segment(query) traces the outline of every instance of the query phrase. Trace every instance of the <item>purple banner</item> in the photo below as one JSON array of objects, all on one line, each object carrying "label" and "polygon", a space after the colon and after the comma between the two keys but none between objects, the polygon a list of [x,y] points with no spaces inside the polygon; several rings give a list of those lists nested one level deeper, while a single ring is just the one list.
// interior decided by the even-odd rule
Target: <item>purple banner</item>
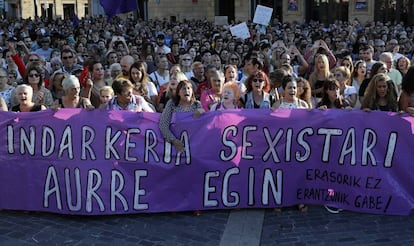
[{"label": "purple banner", "polygon": [[0,149],[0,209],[44,211],[57,213],[89,215],[243,208],[268,208],[288,206],[299,204],[324,204],[359,212],[382,214],[407,215],[412,214],[414,205],[414,164],[413,117],[394,113],[332,110],[325,111],[287,110],[245,110],[209,112],[196,119],[189,113],[175,114],[171,128],[186,144],[186,151],[178,155],[169,143],[164,142],[158,128],[159,113],[136,113],[116,111],[65,109],[57,112],[47,111],[32,113],[0,112],[0,138],[2,143]]},{"label": "purple banner", "polygon": [[126,13],[137,10],[138,9],[137,2],[138,1],[132,0],[100,0],[100,3],[109,19],[115,15],[117,14]]}]

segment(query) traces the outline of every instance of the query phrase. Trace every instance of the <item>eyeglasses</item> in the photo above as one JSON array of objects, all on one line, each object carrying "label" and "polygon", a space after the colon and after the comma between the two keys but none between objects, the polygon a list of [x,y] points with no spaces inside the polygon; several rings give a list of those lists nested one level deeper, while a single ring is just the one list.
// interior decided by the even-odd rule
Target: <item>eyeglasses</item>
[{"label": "eyeglasses", "polygon": [[71,59],[74,57],[72,56],[68,56],[66,57],[62,57],[64,60]]},{"label": "eyeglasses", "polygon": [[30,74],[27,76],[34,78],[32,77],[37,77],[35,78],[40,77],[40,75],[36,73],[32,73],[34,74]]},{"label": "eyeglasses", "polygon": [[262,83],[265,81],[262,79],[253,79],[253,82],[257,83],[256,82]]}]

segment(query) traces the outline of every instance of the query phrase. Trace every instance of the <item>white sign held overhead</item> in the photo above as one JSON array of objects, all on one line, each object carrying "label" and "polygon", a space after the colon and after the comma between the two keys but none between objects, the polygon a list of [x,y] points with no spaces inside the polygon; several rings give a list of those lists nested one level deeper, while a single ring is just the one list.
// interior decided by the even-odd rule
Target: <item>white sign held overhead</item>
[{"label": "white sign held overhead", "polygon": [[259,24],[267,26],[268,25],[270,21],[272,16],[273,8],[265,7],[267,6],[257,5],[254,16],[253,23]]},{"label": "white sign held overhead", "polygon": [[230,27],[230,30],[232,35],[242,39],[250,38],[250,33],[248,28],[246,22],[244,22],[237,25]]}]

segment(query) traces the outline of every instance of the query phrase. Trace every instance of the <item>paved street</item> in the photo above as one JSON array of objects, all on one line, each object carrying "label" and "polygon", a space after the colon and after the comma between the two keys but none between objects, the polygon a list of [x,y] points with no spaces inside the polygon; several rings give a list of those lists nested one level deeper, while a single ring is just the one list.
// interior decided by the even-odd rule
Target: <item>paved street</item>
[{"label": "paved street", "polygon": [[[284,209],[281,213],[270,210],[205,211],[199,216],[194,216],[192,212],[182,213],[144,214],[132,215],[91,217],[69,216],[42,213],[13,211],[1,211],[0,240],[1,245],[140,245],[414,245],[414,216],[388,216],[361,214],[345,211],[338,214],[330,214],[322,206],[311,206],[308,212],[302,213],[294,209]],[[242,232],[237,232],[238,228],[244,228]]]}]

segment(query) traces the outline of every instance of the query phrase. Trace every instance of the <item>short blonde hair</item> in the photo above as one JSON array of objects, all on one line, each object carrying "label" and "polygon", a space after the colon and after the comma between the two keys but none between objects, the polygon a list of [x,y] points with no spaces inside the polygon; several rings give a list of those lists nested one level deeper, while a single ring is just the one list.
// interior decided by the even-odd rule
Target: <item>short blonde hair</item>
[{"label": "short blonde hair", "polygon": [[109,92],[113,97],[114,95],[114,91],[112,87],[110,86],[103,86],[99,91],[99,92],[101,96],[102,92],[106,92],[104,91]]}]

